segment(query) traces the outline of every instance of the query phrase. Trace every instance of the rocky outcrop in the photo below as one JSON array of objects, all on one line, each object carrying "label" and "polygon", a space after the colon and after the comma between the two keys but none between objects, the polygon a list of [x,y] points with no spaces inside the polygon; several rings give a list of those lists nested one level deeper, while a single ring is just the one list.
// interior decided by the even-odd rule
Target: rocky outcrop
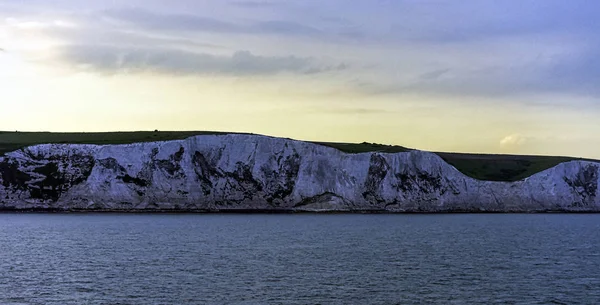
[{"label": "rocky outcrop", "polygon": [[393,154],[379,153],[346,154],[333,148],[299,141],[261,136],[233,134],[198,136],[178,141],[99,146],[93,145],[51,144],[34,146],[10,153],[0,159],[0,210],[91,210],[128,211],[376,211],[403,212],[525,212],[548,211],[600,211],[600,164],[581,161],[567,162],[517,182],[502,182],[480,181],[467,177],[432,153],[420,151]]}]

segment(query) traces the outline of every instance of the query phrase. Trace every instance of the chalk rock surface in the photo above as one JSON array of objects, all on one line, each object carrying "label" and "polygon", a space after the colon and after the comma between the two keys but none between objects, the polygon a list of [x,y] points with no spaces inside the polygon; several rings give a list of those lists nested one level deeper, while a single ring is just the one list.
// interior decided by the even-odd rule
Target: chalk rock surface
[{"label": "chalk rock surface", "polygon": [[230,134],[226,135],[204,135],[176,141],[112,145],[49,144],[32,146],[0,157],[0,210],[176,211],[379,211],[402,212],[475,212],[600,211],[600,164],[582,161],[563,163],[518,182],[496,182],[475,180],[462,174],[435,154],[422,151],[389,154],[376,152],[356,154],[347,154],[332,148],[306,142],[255,135]]}]

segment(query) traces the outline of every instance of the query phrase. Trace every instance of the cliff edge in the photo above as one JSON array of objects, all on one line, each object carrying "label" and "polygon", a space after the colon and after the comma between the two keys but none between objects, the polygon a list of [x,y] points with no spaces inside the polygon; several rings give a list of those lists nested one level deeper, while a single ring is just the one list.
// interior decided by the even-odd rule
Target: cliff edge
[{"label": "cliff edge", "polygon": [[566,162],[522,180],[514,182],[481,181],[466,176],[434,154],[422,151],[348,154],[330,147],[299,141],[255,135],[231,134],[227,135],[201,135],[182,140],[116,145],[50,144],[32,146],[0,156],[0,210],[125,211],[378,211],[401,212],[538,212],[549,211],[600,212],[600,164],[586,161]]}]

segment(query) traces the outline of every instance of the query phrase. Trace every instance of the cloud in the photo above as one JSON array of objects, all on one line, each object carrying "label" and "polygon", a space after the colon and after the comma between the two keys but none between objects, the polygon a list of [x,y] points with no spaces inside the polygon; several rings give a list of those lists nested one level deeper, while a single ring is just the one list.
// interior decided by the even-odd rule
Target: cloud
[{"label": "cloud", "polygon": [[[356,74],[361,86],[348,85],[367,94],[382,94],[389,95],[410,93],[442,97],[484,98],[489,100],[518,99],[524,102],[538,100],[540,96],[600,98],[600,60],[597,56],[600,52],[600,44],[590,44],[571,39],[566,44],[562,38],[550,38],[527,43],[528,38],[506,40],[512,47],[502,49],[503,42],[491,43],[475,43],[457,46],[421,46],[419,54],[405,54],[398,50],[399,56],[384,64],[377,64],[363,73]],[[435,57],[435,49],[439,55]]]},{"label": "cloud", "polygon": [[289,21],[265,21],[263,22],[259,22],[253,25],[248,29],[250,32],[261,33],[286,34],[301,35],[319,35],[323,32],[313,27]]},{"label": "cloud", "polygon": [[168,35],[150,31],[137,31],[126,29],[107,27],[92,27],[88,26],[80,29],[76,28],[52,28],[43,30],[45,34],[65,42],[69,45],[79,46],[88,45],[112,46],[119,48],[165,49],[170,48],[193,50],[203,49],[208,50],[219,50],[228,49],[224,45],[206,42],[205,39],[175,35]]},{"label": "cloud", "polygon": [[90,46],[64,46],[60,53],[63,61],[76,68],[106,73],[141,72],[156,72],[186,75],[204,75],[208,74],[217,75],[247,76],[258,75],[272,75],[281,73],[300,74],[314,74],[345,69],[345,66],[324,64],[311,57],[281,56],[263,56],[255,55],[248,51],[236,51],[230,56],[215,55],[206,53],[199,53],[170,49],[156,49],[122,48],[106,46]]},{"label": "cloud", "polygon": [[241,26],[232,23],[212,18],[198,16],[190,14],[157,14],[147,10],[130,8],[131,9],[111,9],[101,12],[102,16],[114,19],[116,21],[123,22],[142,27],[146,29],[163,30],[203,31],[220,32],[237,32],[241,30]]},{"label": "cloud", "polygon": [[547,0],[542,2],[534,0],[525,0],[518,3],[507,1],[479,0],[477,1],[463,1],[456,3],[448,1],[410,3],[400,3],[397,8],[404,8],[397,21],[392,24],[390,28],[392,36],[408,40],[436,43],[464,43],[510,37],[538,35],[546,33],[594,33],[597,29],[594,12],[600,8],[600,4],[591,1],[577,0],[568,3],[560,0]]},{"label": "cloud", "polygon": [[23,20],[15,18],[6,18],[4,21],[7,26],[10,27],[22,29],[32,29],[32,30],[48,28],[72,28],[78,26],[71,22],[65,21],[60,19],[49,21],[43,21]]},{"label": "cloud", "polygon": [[272,34],[295,35],[318,35],[322,33],[319,29],[288,20],[264,20],[245,24],[232,22],[190,14],[160,14],[147,10],[137,8],[135,9],[115,9],[102,11],[102,15],[113,19],[117,21],[126,23],[146,29],[166,31],[210,32],[238,34]]},{"label": "cloud", "polygon": [[[131,72],[153,72],[177,75],[233,75],[237,76],[270,75],[282,73],[301,75],[313,75],[329,72],[348,70],[348,64],[321,56],[299,55],[280,56],[276,55],[262,56],[245,50],[244,43],[232,42],[230,34],[253,33],[268,33],[277,34],[294,33],[307,35],[316,34],[318,30],[288,21],[256,21],[247,26],[194,15],[176,14],[157,14],[141,9],[122,9],[97,12],[65,19],[48,20],[37,18],[18,19],[9,18],[14,37],[18,37],[27,30],[39,37],[49,37],[48,41],[52,42],[52,48],[43,55],[29,57],[32,61],[65,64],[72,68],[83,69],[107,74]],[[293,54],[293,50],[281,49],[269,49],[268,54]],[[22,22],[35,23],[36,31],[27,29],[22,26]],[[187,31],[208,31],[218,35],[199,35]],[[225,50],[230,50],[229,55],[225,55]],[[75,20],[69,22],[61,20]]]},{"label": "cloud", "polygon": [[438,79],[449,72],[451,70],[447,68],[444,69],[439,69],[432,71],[426,72],[420,75],[419,78],[422,80],[433,80]]},{"label": "cloud", "polygon": [[235,6],[237,6],[247,8],[258,9],[267,8],[280,7],[284,4],[280,3],[277,3],[269,1],[232,1],[228,3]]},{"label": "cloud", "polygon": [[330,107],[317,107],[306,112],[316,114],[321,114],[346,115],[374,115],[390,113],[394,113],[395,112],[388,109],[384,109],[364,107],[338,107],[334,108]]},{"label": "cloud", "polygon": [[526,137],[520,134],[512,134],[507,136],[500,140],[500,145],[503,147],[516,147],[524,145],[528,140],[528,137]]},{"label": "cloud", "polygon": [[[119,66],[98,59],[122,57],[132,64],[123,66],[174,72],[179,69],[186,73],[208,70],[217,73],[197,62],[227,62],[227,56],[209,55],[216,50],[249,50],[273,54],[297,54],[293,61],[297,67],[299,59],[311,58],[310,64],[302,63],[303,68],[274,69],[296,73],[318,73],[335,70],[353,71],[344,79],[358,79],[355,83],[348,82],[346,89],[368,94],[384,94],[397,95],[406,93],[447,97],[481,97],[494,100],[549,95],[600,97],[600,60],[600,38],[595,13],[600,8],[600,4],[591,1],[525,0],[519,2],[486,0],[464,1],[378,1],[376,6],[367,0],[285,1],[236,0],[223,3],[215,0],[198,3],[191,0],[180,0],[166,3],[158,0],[127,0],[127,9],[110,2],[90,1],[93,7],[84,14],[40,15],[23,16],[12,23],[15,30],[46,31],[68,46],[61,50],[71,62],[88,62],[87,66],[102,68]],[[317,64],[315,58],[327,57],[344,58],[344,64],[335,63]],[[162,53],[182,56],[181,61],[192,64],[175,63],[176,59],[158,60]],[[110,45],[114,55],[101,46],[96,51],[82,45]],[[76,0],[66,0],[62,4],[71,3],[62,9],[84,6]],[[51,20],[68,20],[73,17],[75,28]],[[29,0],[37,6],[44,6],[41,0]],[[220,63],[220,71],[234,71]],[[131,56],[141,56],[149,60],[132,60]],[[368,64],[373,68],[357,69]],[[36,16],[52,19],[35,20]],[[209,16],[206,7],[212,9]]]},{"label": "cloud", "polygon": [[[365,27],[357,28],[347,35],[366,45],[380,45],[397,49],[397,55],[382,56],[382,60],[369,76],[366,72],[360,76],[368,94],[389,94],[418,93],[445,96],[457,96],[495,98],[507,98],[559,94],[563,95],[600,97],[600,61],[597,56],[600,52],[600,37],[594,12],[600,9],[600,3],[585,1],[566,2],[558,0],[539,1],[527,0],[521,2],[481,0],[456,3],[448,1],[405,1],[389,2],[378,8],[365,8],[364,16],[372,14],[375,9],[380,11],[380,22],[368,22]],[[407,66],[419,64],[421,68],[407,69]],[[385,71],[389,66],[396,67],[393,71]],[[391,19],[392,13],[396,13],[395,21]],[[379,32],[372,25],[379,25]]]}]

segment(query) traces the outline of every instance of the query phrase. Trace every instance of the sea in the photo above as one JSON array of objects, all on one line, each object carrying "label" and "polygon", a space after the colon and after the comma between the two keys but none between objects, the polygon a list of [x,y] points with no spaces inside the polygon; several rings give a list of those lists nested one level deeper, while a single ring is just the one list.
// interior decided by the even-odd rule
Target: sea
[{"label": "sea", "polygon": [[256,214],[30,214],[0,213],[0,304],[341,304],[600,304],[600,214]]}]

